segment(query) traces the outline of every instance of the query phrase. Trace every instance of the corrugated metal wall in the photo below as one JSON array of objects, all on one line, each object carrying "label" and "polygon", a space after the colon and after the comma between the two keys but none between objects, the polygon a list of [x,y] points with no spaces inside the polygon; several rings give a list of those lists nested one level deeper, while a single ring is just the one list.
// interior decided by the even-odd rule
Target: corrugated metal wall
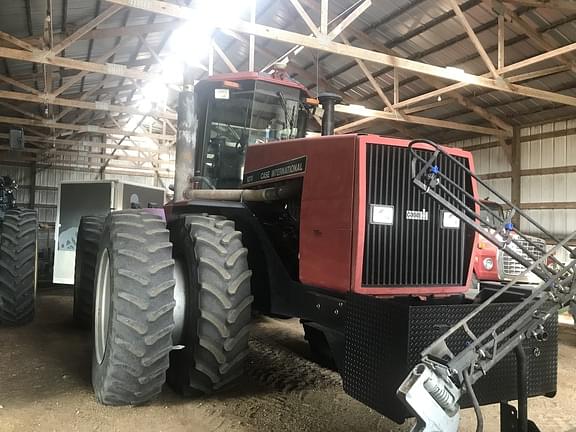
[{"label": "corrugated metal wall", "polygon": [[[36,184],[35,203],[39,216],[39,221],[45,223],[52,224],[56,221],[57,190],[59,183],[66,181],[88,181],[95,180],[100,178],[98,173],[57,169],[46,169],[38,168],[36,175]],[[19,185],[19,189],[17,193],[17,200],[20,205],[27,206],[30,202],[31,168],[27,167],[6,166],[2,165],[0,160],[0,175],[7,175],[15,179]],[[115,180],[143,184],[151,186],[155,186],[155,178],[151,177],[113,174],[115,173],[105,173],[104,179],[109,180]]]},{"label": "corrugated metal wall", "polygon": [[[559,208],[549,209],[526,209],[527,213],[556,236],[563,237],[576,230],[576,209],[571,207],[576,207],[576,174],[575,169],[565,167],[576,167],[576,120],[565,120],[556,122],[521,128],[521,186],[521,204],[525,206],[556,203]],[[481,174],[508,173],[512,170],[502,149],[497,146],[472,151],[474,158],[477,172]],[[486,180],[509,200],[511,189],[511,178],[507,178]],[[491,137],[480,137],[450,144],[463,148],[477,147],[492,141]],[[531,175],[525,170],[544,169],[558,169],[566,172]],[[534,228],[523,222],[520,227],[523,231],[535,233]],[[481,197],[495,198],[481,188]]]},{"label": "corrugated metal wall", "polygon": [[[499,146],[473,151],[475,169],[478,174],[486,174],[504,172],[509,172],[511,168],[503,151]],[[509,177],[502,179],[497,179],[487,180],[486,182],[499,193],[509,200],[511,189],[511,181]],[[492,142],[492,137],[484,136],[450,144],[463,148],[474,146],[474,147]],[[496,201],[500,201],[497,197],[492,195],[484,188],[480,185],[479,192],[480,197]]]},{"label": "corrugated metal wall", "polygon": [[[88,181],[100,179],[99,173],[39,167],[36,172],[36,182],[35,201],[34,205],[38,212],[38,219],[40,223],[40,228],[38,232],[39,258],[39,276],[42,283],[51,281],[51,277],[54,243],[54,227],[57,213],[58,191],[58,185],[65,181]],[[20,187],[17,193],[17,201],[20,207],[28,207],[31,202],[30,198],[32,169],[29,167],[5,165],[0,160],[0,175],[7,175],[16,180]],[[131,176],[106,172],[104,179],[144,184],[151,186],[155,186],[155,177]],[[163,179],[165,184],[169,183],[167,179]]]}]

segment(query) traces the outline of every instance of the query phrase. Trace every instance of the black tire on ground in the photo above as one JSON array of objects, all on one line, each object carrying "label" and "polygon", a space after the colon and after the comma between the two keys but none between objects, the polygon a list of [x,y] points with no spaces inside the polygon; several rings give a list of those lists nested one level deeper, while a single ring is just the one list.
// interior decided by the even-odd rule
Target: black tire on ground
[{"label": "black tire on ground", "polygon": [[168,373],[168,382],[176,391],[187,396],[209,394],[229,388],[235,384],[244,371],[244,363],[249,351],[248,340],[250,329],[252,296],[250,285],[251,272],[248,267],[247,256],[248,251],[243,246],[241,233],[235,230],[235,223],[220,216],[202,215],[191,215],[180,221],[181,241],[175,244],[178,259],[184,259],[186,266],[187,304],[182,339],[183,349],[172,351],[170,369]]},{"label": "black tire on ground", "polygon": [[34,317],[35,300],[37,273],[37,216],[35,210],[23,209],[10,209],[5,213],[3,221],[0,226],[0,324],[13,326],[26,324],[32,321]]},{"label": "black tire on ground", "polygon": [[93,328],[92,384],[98,401],[107,405],[139,405],[147,402],[161,392],[169,362],[169,354],[173,347],[172,341],[174,298],[174,263],[169,235],[161,218],[141,210],[126,210],[111,213],[106,219],[97,261],[94,300],[95,321]]},{"label": "black tire on ground", "polygon": [[77,237],[76,247],[74,292],[73,315],[74,321],[84,328],[91,328],[92,322],[93,296],[97,257],[99,244],[103,232],[105,216],[83,216],[80,221]]}]

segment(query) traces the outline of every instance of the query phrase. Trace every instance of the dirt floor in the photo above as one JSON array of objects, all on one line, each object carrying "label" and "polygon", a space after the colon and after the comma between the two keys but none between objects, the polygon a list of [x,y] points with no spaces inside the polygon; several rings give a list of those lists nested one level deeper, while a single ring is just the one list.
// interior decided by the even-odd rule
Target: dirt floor
[{"label": "dirt floor", "polygon": [[[360,432],[409,431],[411,424],[396,425],[343,393],[339,375],[310,361],[308,348],[297,321],[260,320],[255,327],[247,373],[241,384],[235,391],[220,396],[193,400],[182,399],[167,387],[158,400],[144,407],[105,408],[95,402],[90,383],[90,361],[89,334],[74,327],[71,320],[72,298],[54,293],[40,297],[37,317],[34,323],[24,328],[0,328],[0,432],[57,431],[170,431],[227,431],[236,432],[259,431],[328,431],[332,432],[355,431]],[[576,359],[576,331],[563,328],[560,337],[559,382],[558,394],[555,399],[539,398],[530,400],[530,414],[543,431],[558,432],[576,430],[576,376],[573,372]],[[498,407],[493,406],[484,408],[486,431],[498,431]],[[475,423],[471,411],[465,410],[461,431],[474,431]]]}]

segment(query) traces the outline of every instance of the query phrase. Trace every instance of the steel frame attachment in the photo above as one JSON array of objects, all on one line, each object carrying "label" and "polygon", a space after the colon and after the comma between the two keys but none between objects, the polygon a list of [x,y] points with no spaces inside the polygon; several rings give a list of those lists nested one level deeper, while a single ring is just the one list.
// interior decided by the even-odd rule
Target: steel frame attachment
[{"label": "steel frame attachment", "polygon": [[[558,239],[527,214],[514,205],[471,171],[464,160],[449,154],[439,145],[427,140],[415,140],[409,144],[412,160],[412,180],[415,185],[487,240],[524,267],[524,271],[499,289],[490,297],[422,352],[422,360],[398,390],[398,396],[413,410],[418,422],[413,431],[457,431],[458,399],[467,392],[474,405],[478,420],[478,430],[482,430],[482,416],[472,385],[514,349],[518,355],[523,341],[529,338],[544,340],[548,338],[543,323],[576,298],[576,255],[568,243],[576,237],[575,231],[562,240]],[[480,335],[471,330],[470,321],[484,313],[489,306],[518,284],[530,271],[542,281],[530,289],[528,295],[503,317]],[[448,158],[463,175],[469,176],[512,209],[504,218],[475,197],[472,191],[465,189],[443,173],[440,159]],[[516,214],[543,237],[553,241],[557,244],[548,251],[532,237],[524,234],[511,222]],[[467,346],[459,352],[450,351],[448,341],[456,335],[467,337]],[[524,407],[519,414],[516,431],[527,432],[527,411]],[[437,403],[434,411],[412,402],[424,398],[423,392]],[[554,255],[561,249],[566,249],[572,261],[564,265]],[[519,399],[526,399],[525,392],[521,392],[525,373],[519,370]],[[491,216],[488,220],[482,220],[480,213],[481,208]],[[419,385],[423,375],[433,376]]]}]

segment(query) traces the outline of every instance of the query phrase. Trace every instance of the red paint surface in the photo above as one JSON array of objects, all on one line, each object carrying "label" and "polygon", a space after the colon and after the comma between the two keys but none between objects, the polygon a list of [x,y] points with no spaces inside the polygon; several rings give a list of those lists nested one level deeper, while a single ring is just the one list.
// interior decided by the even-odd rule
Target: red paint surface
[{"label": "red paint surface", "polygon": [[[357,216],[353,256],[355,257],[355,264],[353,268],[353,280],[352,291],[362,294],[369,294],[383,296],[392,296],[400,294],[427,295],[461,293],[467,291],[471,278],[471,273],[474,257],[471,261],[468,273],[467,284],[462,286],[434,286],[412,287],[376,287],[364,288],[361,283],[364,247],[366,216],[366,143],[407,147],[410,141],[371,135],[358,135],[359,145],[359,155],[356,168],[358,173],[357,180],[358,193]],[[443,148],[450,154],[467,158],[470,162],[470,168],[474,171],[473,161],[470,153],[457,148]],[[434,149],[430,145],[423,144],[413,146],[418,149]],[[472,183],[474,196],[477,197],[476,181]]]},{"label": "red paint surface", "polygon": [[302,90],[307,94],[309,94],[309,90],[305,86],[298,82],[290,80],[279,79],[267,74],[262,74],[255,72],[238,72],[240,73],[219,74],[208,77],[202,80],[202,82],[207,81],[231,81],[235,82],[244,81],[263,81],[279,85],[295,88]]},{"label": "red paint surface", "polygon": [[[497,257],[497,252],[498,250],[496,246],[486,240],[482,240],[482,236],[480,236],[480,240],[476,248],[476,253],[474,259],[474,271],[479,281],[500,281],[499,277]],[[486,270],[482,263],[485,258],[492,258],[494,265],[492,270]]]},{"label": "red paint surface", "polygon": [[[307,156],[306,172],[283,177],[280,180],[304,176],[301,208],[300,243],[300,281],[304,283],[341,292],[349,291],[351,284],[351,260],[355,179],[354,167],[357,150],[357,140],[355,135],[339,135],[268,143],[249,147],[247,154],[245,171],[248,172],[303,156]],[[278,178],[259,183],[262,184],[277,182]]]},{"label": "red paint surface", "polygon": [[[470,262],[467,284],[462,286],[384,287],[362,288],[361,283],[366,215],[366,143],[407,147],[409,141],[370,135],[340,135],[269,143],[250,147],[247,153],[246,173],[303,156],[307,156],[306,172],[283,178],[304,177],[301,211],[300,242],[300,279],[302,283],[340,292],[352,291],[365,294],[391,296],[399,294],[428,295],[442,295],[465,292],[469,286],[474,258]],[[455,148],[446,148],[447,152],[470,159],[470,168],[474,169],[471,153]],[[258,183],[262,185],[279,181],[272,179]],[[473,194],[477,197],[477,186],[473,181]],[[425,149],[430,147],[423,144],[415,147]]]}]

